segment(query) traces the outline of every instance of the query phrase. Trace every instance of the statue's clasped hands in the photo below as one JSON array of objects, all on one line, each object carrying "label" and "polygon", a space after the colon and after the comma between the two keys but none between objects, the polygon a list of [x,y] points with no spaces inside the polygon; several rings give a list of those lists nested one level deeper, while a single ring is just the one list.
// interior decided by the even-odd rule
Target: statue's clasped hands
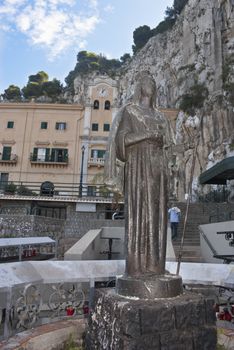
[{"label": "statue's clasped hands", "polygon": [[161,149],[163,146],[163,135],[157,132],[153,131],[147,131],[146,134],[146,140],[150,143],[152,143],[157,144]]}]

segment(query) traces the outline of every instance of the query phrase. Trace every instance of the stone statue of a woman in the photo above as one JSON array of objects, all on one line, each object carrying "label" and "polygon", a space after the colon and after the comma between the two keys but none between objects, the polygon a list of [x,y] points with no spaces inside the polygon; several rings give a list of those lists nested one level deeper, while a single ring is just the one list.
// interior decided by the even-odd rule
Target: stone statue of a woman
[{"label": "stone statue of a woman", "polygon": [[132,103],[125,105],[118,113],[113,123],[109,145],[109,158],[107,162],[106,174],[113,184],[118,186],[121,178],[115,163],[124,165],[124,183],[126,234],[126,271],[125,275],[129,278],[135,278],[159,275],[164,275],[165,271],[166,242],[167,232],[167,210],[168,188],[168,163],[166,155],[166,147],[169,143],[171,137],[169,124],[166,118],[155,108],[156,92],[155,82],[148,72],[141,72],[138,77]]}]

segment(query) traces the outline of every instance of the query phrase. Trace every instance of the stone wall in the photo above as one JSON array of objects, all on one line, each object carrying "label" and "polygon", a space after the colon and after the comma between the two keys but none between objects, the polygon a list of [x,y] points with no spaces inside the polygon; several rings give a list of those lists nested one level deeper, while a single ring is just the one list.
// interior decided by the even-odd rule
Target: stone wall
[{"label": "stone wall", "polygon": [[20,215],[0,214],[0,238],[11,237],[11,238],[21,236],[21,237],[34,236],[50,236],[51,238],[58,239],[64,235],[64,221],[62,220],[37,216],[27,215]]},{"label": "stone wall", "polygon": [[105,214],[106,204],[97,204],[97,210],[95,213],[81,212],[76,212],[76,205],[73,203],[68,205],[67,210],[67,219],[65,220],[48,217],[33,215],[29,215],[31,206],[30,200],[22,202],[18,201],[2,201],[0,203],[1,207],[0,218],[0,238],[11,237],[48,236],[58,241],[58,257],[61,258],[68,249],[73,245],[87,232],[92,229],[99,229],[103,227],[124,227],[124,220],[118,220],[114,221],[105,219]]},{"label": "stone wall", "polygon": [[[141,70],[149,70],[156,81],[157,89],[157,106],[170,108],[179,107],[182,96],[188,93],[190,88],[197,84],[202,84],[207,90],[208,94],[203,107],[195,111],[201,136],[198,148],[198,155],[195,168],[193,188],[197,190],[197,182],[199,175],[209,167],[225,157],[233,154],[233,137],[234,119],[233,102],[229,100],[228,84],[234,83],[234,71],[233,67],[234,51],[234,5],[233,0],[189,0],[173,28],[164,33],[151,38],[148,42],[133,58],[126,68],[120,79],[119,98],[121,103],[125,103],[132,95],[137,73]],[[176,180],[172,187],[173,193],[179,200],[184,200],[184,194],[188,192],[188,186],[191,170],[193,151],[193,144],[188,124],[189,115],[185,113],[180,113],[177,119],[175,132],[177,144],[184,144],[185,148],[180,154],[175,152],[176,158],[173,176]]]},{"label": "stone wall", "polygon": [[102,227],[115,227],[124,226],[124,220],[106,220],[105,217],[106,204],[97,204],[97,211],[92,213],[93,212],[77,212],[75,209],[75,205],[72,204],[67,207],[67,219],[65,223],[65,237],[76,237],[81,238],[87,231],[94,229],[99,229]]}]

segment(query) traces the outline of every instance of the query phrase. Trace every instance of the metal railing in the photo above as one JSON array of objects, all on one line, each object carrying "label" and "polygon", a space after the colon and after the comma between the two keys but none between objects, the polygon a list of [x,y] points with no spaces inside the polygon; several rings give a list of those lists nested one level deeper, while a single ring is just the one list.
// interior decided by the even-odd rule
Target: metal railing
[{"label": "metal railing", "polygon": [[42,182],[11,182],[0,182],[0,196],[8,195],[34,197],[41,196],[45,198],[48,197],[56,199],[77,199],[83,197],[86,199],[97,199],[108,200],[108,202],[112,201],[115,197],[114,193],[111,191],[103,184],[82,183],[53,183],[53,188],[47,193],[41,189]]},{"label": "metal railing", "polygon": [[18,159],[18,156],[15,154],[11,154],[7,155],[1,154],[0,157],[0,162],[3,162],[16,163]]},{"label": "metal railing", "polygon": [[40,163],[63,163],[68,164],[68,156],[66,157],[59,157],[55,158],[51,156],[47,156],[44,158],[40,158],[36,155],[33,155],[31,152],[30,156],[30,160],[31,162]]}]

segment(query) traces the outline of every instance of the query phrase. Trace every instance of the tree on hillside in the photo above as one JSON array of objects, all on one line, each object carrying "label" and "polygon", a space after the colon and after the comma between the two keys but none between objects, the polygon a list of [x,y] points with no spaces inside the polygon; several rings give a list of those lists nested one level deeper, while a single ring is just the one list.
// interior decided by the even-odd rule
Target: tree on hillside
[{"label": "tree on hillside", "polygon": [[125,53],[124,55],[120,57],[120,61],[123,63],[125,63],[129,60],[131,59],[131,55],[129,53]]},{"label": "tree on hillside", "polygon": [[109,59],[104,56],[105,55],[100,54],[98,55],[92,52],[84,51],[80,51],[77,56],[77,62],[75,67],[74,70],[70,71],[68,75],[65,79],[67,85],[71,90],[73,87],[73,83],[76,76],[80,74],[81,75],[89,73],[94,71],[98,71],[103,74],[106,73],[110,75],[111,75],[121,66],[121,62],[119,60],[115,59]]},{"label": "tree on hillside", "polygon": [[181,13],[188,1],[189,0],[174,0],[173,6],[171,7],[167,7],[167,8],[165,12],[166,16],[166,19],[176,19],[179,14]]},{"label": "tree on hillside", "polygon": [[47,81],[48,81],[49,77],[47,73],[43,71],[39,71],[38,73],[34,75],[30,75],[28,79],[28,83],[34,82],[35,83],[41,84]]},{"label": "tree on hillside", "polygon": [[25,99],[30,99],[34,97],[37,98],[41,96],[46,96],[51,98],[54,99],[59,95],[61,94],[63,88],[61,83],[58,79],[54,79],[51,81],[49,81],[49,77],[47,73],[43,71],[39,71],[38,73],[34,75],[30,75],[28,78],[28,82],[26,86],[22,88],[22,91]]},{"label": "tree on hillside", "polygon": [[149,38],[153,36],[153,34],[150,27],[146,25],[144,25],[135,29],[133,33],[133,37],[134,45],[132,45],[132,49],[134,54],[138,51],[148,42]]},{"label": "tree on hillside", "polygon": [[53,99],[57,97],[57,96],[61,94],[63,88],[61,83],[59,80],[55,79],[51,80],[53,81],[47,81],[42,84],[41,89],[42,94],[52,98]]},{"label": "tree on hillside", "polygon": [[2,95],[3,98],[7,100],[20,101],[22,96],[21,95],[21,91],[19,87],[14,85],[8,85],[10,86],[6,89],[5,89],[3,94]]},{"label": "tree on hillside", "polygon": [[41,84],[34,82],[28,82],[28,84],[24,87],[22,89],[23,94],[25,99],[29,99],[34,97],[38,97],[41,96]]}]

